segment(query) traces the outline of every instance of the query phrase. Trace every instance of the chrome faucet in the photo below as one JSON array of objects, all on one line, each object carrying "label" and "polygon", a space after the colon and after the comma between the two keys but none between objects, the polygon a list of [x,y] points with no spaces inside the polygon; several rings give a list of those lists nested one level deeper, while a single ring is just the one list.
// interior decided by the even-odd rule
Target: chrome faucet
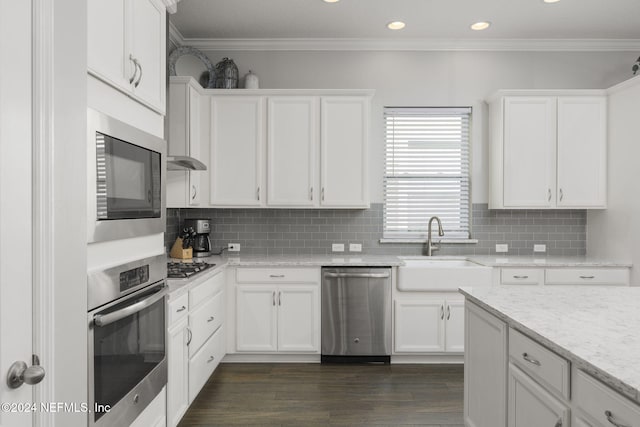
[{"label": "chrome faucet", "polygon": [[426,244],[426,256],[432,256],[434,250],[440,250],[440,245],[432,245],[432,224],[433,220],[436,220],[438,224],[438,236],[444,236],[444,232],[441,221],[436,215],[430,218],[428,225],[428,238]]}]

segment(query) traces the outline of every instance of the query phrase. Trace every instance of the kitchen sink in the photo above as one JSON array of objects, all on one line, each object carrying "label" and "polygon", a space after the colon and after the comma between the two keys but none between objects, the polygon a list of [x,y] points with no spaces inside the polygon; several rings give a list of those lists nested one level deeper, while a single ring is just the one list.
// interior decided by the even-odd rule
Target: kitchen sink
[{"label": "kitchen sink", "polygon": [[492,279],[492,268],[481,265],[465,258],[431,257],[401,257],[405,265],[398,268],[398,289],[402,291],[454,291],[463,286],[490,286]]}]

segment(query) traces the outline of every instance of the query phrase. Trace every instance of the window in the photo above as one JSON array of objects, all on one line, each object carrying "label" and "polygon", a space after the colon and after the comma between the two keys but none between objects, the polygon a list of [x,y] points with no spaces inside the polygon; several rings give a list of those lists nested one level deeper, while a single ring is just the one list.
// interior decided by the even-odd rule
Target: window
[{"label": "window", "polygon": [[[429,218],[436,215],[441,219],[445,233],[445,239],[470,239],[470,182],[469,131],[471,108],[394,108],[386,107],[384,111],[386,148],[385,157],[383,239],[419,239],[426,238]],[[437,228],[433,226],[437,236]]]}]

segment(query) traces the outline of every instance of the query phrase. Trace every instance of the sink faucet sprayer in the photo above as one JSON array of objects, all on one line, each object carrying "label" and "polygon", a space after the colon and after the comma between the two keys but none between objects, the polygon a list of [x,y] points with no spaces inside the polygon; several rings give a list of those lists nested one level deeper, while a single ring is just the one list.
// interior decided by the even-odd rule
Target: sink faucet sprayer
[{"label": "sink faucet sprayer", "polygon": [[444,232],[441,221],[436,215],[430,218],[428,225],[428,238],[426,244],[426,256],[432,256],[433,251],[441,249],[439,244],[434,245],[432,243],[432,224],[433,220],[436,220],[438,224],[438,236],[444,236]]}]

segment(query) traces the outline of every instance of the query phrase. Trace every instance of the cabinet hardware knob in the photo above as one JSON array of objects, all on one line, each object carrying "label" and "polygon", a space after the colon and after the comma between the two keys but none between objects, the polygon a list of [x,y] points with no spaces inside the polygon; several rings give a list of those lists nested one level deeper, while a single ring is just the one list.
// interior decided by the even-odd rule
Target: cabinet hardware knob
[{"label": "cabinet hardware knob", "polygon": [[593,279],[596,277],[592,275],[590,276],[581,276],[583,275],[579,276],[582,279]]},{"label": "cabinet hardware knob", "polygon": [[526,279],[530,276],[526,275],[514,275],[513,278],[516,279]]},{"label": "cabinet hardware knob", "polygon": [[610,410],[606,410],[604,413],[606,417],[608,422],[616,427],[630,427],[628,426],[620,423],[616,421],[613,414]]},{"label": "cabinet hardware knob", "polygon": [[212,316],[208,318],[207,321],[208,323],[213,321],[214,320],[214,316]]},{"label": "cabinet hardware knob", "polygon": [[528,355],[526,352],[522,354],[523,359],[530,363],[535,365],[537,366],[541,366],[541,362],[535,359]]},{"label": "cabinet hardware knob", "polygon": [[181,312],[187,309],[186,308],[184,305],[182,306],[178,309],[177,308],[176,312]]},{"label": "cabinet hardware knob", "polygon": [[212,362],[215,358],[214,356],[209,356],[211,357],[207,360],[207,364],[208,363]]}]

